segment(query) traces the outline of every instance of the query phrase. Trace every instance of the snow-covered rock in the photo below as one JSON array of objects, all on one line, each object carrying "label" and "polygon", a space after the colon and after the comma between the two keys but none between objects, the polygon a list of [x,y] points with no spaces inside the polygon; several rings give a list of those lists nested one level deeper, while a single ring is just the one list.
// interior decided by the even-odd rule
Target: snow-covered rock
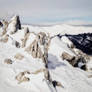
[{"label": "snow-covered rock", "polygon": [[21,25],[19,16],[15,16],[10,20],[8,29],[10,30],[10,34],[14,34],[15,33],[19,30],[21,29]]}]

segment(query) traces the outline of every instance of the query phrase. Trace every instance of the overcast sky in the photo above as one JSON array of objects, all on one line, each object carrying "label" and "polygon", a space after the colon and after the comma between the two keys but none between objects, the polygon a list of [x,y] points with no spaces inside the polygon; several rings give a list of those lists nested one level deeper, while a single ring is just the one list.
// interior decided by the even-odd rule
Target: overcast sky
[{"label": "overcast sky", "polygon": [[23,22],[28,23],[37,23],[54,22],[59,22],[73,20],[91,21],[92,21],[92,0],[0,0],[0,18],[7,17],[11,16],[15,14],[19,14],[23,20]]}]

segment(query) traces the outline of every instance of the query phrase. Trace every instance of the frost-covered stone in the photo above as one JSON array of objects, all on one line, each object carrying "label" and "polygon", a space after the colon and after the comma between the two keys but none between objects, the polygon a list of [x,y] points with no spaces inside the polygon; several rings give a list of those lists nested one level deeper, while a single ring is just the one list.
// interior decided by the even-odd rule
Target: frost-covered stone
[{"label": "frost-covered stone", "polygon": [[84,57],[80,56],[73,56],[65,52],[63,52],[61,58],[62,56],[63,61],[64,59],[67,60],[72,66],[77,67],[78,67],[84,70],[87,70],[86,63],[87,63]]},{"label": "frost-covered stone", "polygon": [[45,44],[45,40],[46,34],[43,32],[41,32],[37,34],[38,40],[42,46],[43,45]]},{"label": "frost-covered stone", "polygon": [[63,60],[71,61],[72,60],[76,57],[74,56],[73,56],[65,52],[63,52],[61,56]]},{"label": "frost-covered stone", "polygon": [[13,45],[18,48],[20,48],[20,43],[18,41],[12,40],[12,45]]},{"label": "frost-covered stone", "polygon": [[8,21],[4,20],[2,20],[3,28],[2,36],[3,36],[7,33],[7,29],[9,24]]},{"label": "frost-covered stone", "polygon": [[15,59],[22,60],[24,57],[22,54],[18,53],[14,56]]},{"label": "frost-covered stone", "polygon": [[9,26],[11,30],[11,34],[13,34],[17,32],[17,31],[21,29],[21,24],[19,16],[14,16],[11,20],[9,24]]},{"label": "frost-covered stone", "polygon": [[42,56],[41,48],[39,46],[37,40],[35,40],[30,44],[31,45],[24,50],[31,54],[34,58],[41,58]]},{"label": "frost-covered stone", "polygon": [[84,57],[87,62],[91,59],[90,58],[87,54],[83,53],[80,49],[74,48],[70,49],[74,52],[74,54],[80,57],[80,56]]},{"label": "frost-covered stone", "polygon": [[4,60],[4,63],[8,64],[12,64],[14,62],[12,60],[7,58],[7,59]]},{"label": "frost-covered stone", "polygon": [[28,39],[30,35],[29,29],[27,28],[25,28],[24,33],[24,37],[25,38],[21,39],[22,43],[22,47],[23,49],[26,45]]},{"label": "frost-covered stone", "polygon": [[61,37],[61,41],[62,41],[67,44],[68,47],[70,48],[74,48],[74,43],[73,45],[72,41],[71,41],[67,38],[69,37],[63,36]]},{"label": "frost-covered stone", "polygon": [[10,35],[6,35],[0,39],[0,42],[4,42],[4,43],[8,42],[9,36]]},{"label": "frost-covered stone", "polygon": [[18,82],[18,84],[23,83],[21,82],[26,82],[30,81],[30,78],[29,78],[24,75],[29,74],[29,72],[25,71],[24,72],[20,72],[15,78]]}]

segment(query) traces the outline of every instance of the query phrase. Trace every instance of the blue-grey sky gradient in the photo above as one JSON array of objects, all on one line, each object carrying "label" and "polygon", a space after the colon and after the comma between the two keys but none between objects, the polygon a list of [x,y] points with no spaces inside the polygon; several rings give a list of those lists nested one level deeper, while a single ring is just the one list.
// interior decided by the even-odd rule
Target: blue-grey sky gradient
[{"label": "blue-grey sky gradient", "polygon": [[0,0],[0,18],[1,18],[14,15],[15,14],[19,14],[23,20],[23,21],[27,23],[27,22],[30,23],[36,23],[53,22],[57,22],[71,20],[77,20],[92,21],[92,0]]}]

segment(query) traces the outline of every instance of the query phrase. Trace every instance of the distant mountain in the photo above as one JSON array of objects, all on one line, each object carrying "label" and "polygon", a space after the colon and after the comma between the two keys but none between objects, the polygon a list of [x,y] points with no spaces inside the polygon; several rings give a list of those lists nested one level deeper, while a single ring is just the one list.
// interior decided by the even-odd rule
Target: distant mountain
[{"label": "distant mountain", "polygon": [[66,34],[66,35],[73,43],[76,47],[77,48],[81,50],[85,53],[91,55],[92,55],[92,33],[83,33],[85,34],[72,35]]}]

